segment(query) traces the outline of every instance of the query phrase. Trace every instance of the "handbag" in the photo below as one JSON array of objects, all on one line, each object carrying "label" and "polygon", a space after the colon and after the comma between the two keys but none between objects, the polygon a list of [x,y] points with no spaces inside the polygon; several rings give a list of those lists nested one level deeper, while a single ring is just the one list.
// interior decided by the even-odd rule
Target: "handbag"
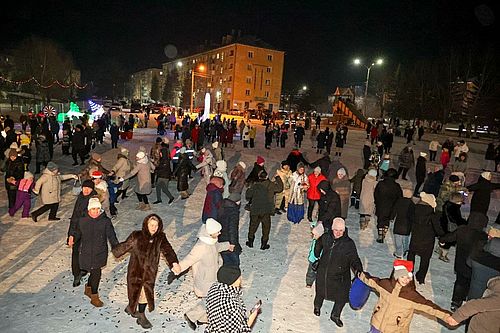
[{"label": "handbag", "polygon": [[81,188],[82,183],[81,182],[80,177],[77,177],[79,178],[75,180],[73,184],[72,192],[75,196],[79,195],[82,189]]},{"label": "handbag", "polygon": [[295,224],[297,224],[304,218],[304,214],[305,210],[303,204],[299,205],[300,204],[289,203],[287,211],[287,219],[291,222]]}]

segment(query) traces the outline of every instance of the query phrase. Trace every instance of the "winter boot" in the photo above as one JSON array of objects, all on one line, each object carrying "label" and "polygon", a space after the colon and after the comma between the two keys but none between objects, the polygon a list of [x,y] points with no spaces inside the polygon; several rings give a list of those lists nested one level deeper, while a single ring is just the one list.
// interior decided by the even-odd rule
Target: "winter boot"
[{"label": "winter boot", "polygon": [[102,307],[104,303],[100,300],[98,292],[97,294],[91,294],[91,301],[90,303],[96,307]]},{"label": "winter boot", "polygon": [[151,210],[151,208],[149,204],[144,204],[142,208],[140,209],[143,211],[147,211]]},{"label": "winter boot", "polygon": [[77,287],[80,286],[81,282],[81,274],[77,274],[79,275],[74,276],[73,287]]},{"label": "winter boot", "polygon": [[90,298],[91,298],[92,290],[91,292],[91,287],[87,285],[85,285],[84,295],[85,295]]},{"label": "winter boot", "polygon": [[343,327],[343,323],[340,319],[340,317],[335,316],[332,314],[330,318],[338,327]]},{"label": "winter boot", "polygon": [[142,328],[147,329],[154,327],[146,317],[144,312],[138,312],[137,315],[137,324],[139,324]]},{"label": "winter boot", "polygon": [[129,305],[128,304],[124,311],[129,315],[133,317],[134,318],[138,318],[138,313],[136,312],[137,313],[133,313]]},{"label": "winter boot", "polygon": [[369,218],[365,217],[360,217],[360,230],[365,230],[368,226],[369,222]]},{"label": "winter boot", "polygon": [[462,302],[452,301],[451,304],[450,308],[451,312],[454,312],[461,306]]},{"label": "winter boot", "polygon": [[246,243],[247,246],[251,248],[253,248],[254,239],[249,238],[247,242]]},{"label": "winter boot", "polygon": [[385,234],[384,232],[384,228],[378,228],[378,237],[376,241],[379,243],[384,243]]},{"label": "winter boot", "polygon": [[447,249],[440,248],[439,251],[439,259],[445,262],[449,262],[449,258],[447,257],[449,250]]},{"label": "winter boot", "polygon": [[262,250],[266,250],[270,248],[270,246],[267,241],[265,241],[261,240],[261,245],[260,249]]},{"label": "winter boot", "polygon": [[143,207],[146,205],[142,202],[141,202],[136,206],[136,210],[143,210]]}]

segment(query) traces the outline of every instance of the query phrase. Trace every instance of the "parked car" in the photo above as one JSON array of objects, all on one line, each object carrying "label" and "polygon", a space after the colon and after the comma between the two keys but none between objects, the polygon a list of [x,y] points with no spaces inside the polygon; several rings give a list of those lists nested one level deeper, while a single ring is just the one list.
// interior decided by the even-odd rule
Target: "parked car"
[{"label": "parked car", "polygon": [[167,111],[168,107],[160,103],[154,103],[149,105],[150,111],[152,113],[164,113]]},{"label": "parked car", "polygon": [[237,109],[231,109],[229,112],[230,115],[242,116],[244,115],[244,111],[241,111]]},{"label": "parked car", "polygon": [[132,103],[130,108],[130,112],[133,113],[140,113],[144,110],[143,109],[140,103]]}]

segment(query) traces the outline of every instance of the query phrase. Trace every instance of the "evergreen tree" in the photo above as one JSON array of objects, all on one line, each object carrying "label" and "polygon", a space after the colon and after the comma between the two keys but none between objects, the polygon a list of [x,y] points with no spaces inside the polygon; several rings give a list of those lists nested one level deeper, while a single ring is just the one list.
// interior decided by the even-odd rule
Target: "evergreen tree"
[{"label": "evergreen tree", "polygon": [[160,97],[160,90],[159,81],[156,75],[154,75],[152,79],[151,88],[150,98],[156,102],[158,102]]},{"label": "evergreen tree", "polygon": [[178,69],[175,69],[171,71],[168,71],[166,76],[162,94],[162,99],[171,105],[174,105],[175,101],[176,93],[180,90],[179,83],[179,74],[177,70]]},{"label": "evergreen tree", "polygon": [[182,80],[181,95],[181,106],[186,109],[190,107],[191,91],[191,75],[188,74],[190,73],[185,73]]}]

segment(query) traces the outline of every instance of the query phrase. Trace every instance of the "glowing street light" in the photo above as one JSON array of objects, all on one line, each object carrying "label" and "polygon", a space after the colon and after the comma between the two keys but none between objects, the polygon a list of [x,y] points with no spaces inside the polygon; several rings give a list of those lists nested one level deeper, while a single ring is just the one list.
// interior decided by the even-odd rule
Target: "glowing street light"
[{"label": "glowing street light", "polygon": [[[379,66],[383,64],[383,60],[382,58],[378,58],[375,62],[372,62],[370,66],[363,65],[367,70],[366,82],[364,98],[364,106],[363,115],[366,116],[367,102],[367,94],[369,82],[370,75],[370,71],[372,66],[379,65]],[[356,65],[360,65],[362,64],[361,59],[357,58],[352,62]]]},{"label": "glowing street light", "polygon": [[302,88],[303,91],[306,91],[308,88],[305,84]]},{"label": "glowing street light", "polygon": [[183,63],[180,61],[178,61],[176,65],[179,67],[182,67]]},{"label": "glowing street light", "polygon": [[200,64],[197,69],[199,71],[197,71],[193,68],[191,71],[191,93],[190,106],[190,110],[191,114],[193,112],[194,96],[194,80],[195,76],[198,76],[206,78],[210,78],[210,75],[205,73],[206,67],[202,64]]}]

